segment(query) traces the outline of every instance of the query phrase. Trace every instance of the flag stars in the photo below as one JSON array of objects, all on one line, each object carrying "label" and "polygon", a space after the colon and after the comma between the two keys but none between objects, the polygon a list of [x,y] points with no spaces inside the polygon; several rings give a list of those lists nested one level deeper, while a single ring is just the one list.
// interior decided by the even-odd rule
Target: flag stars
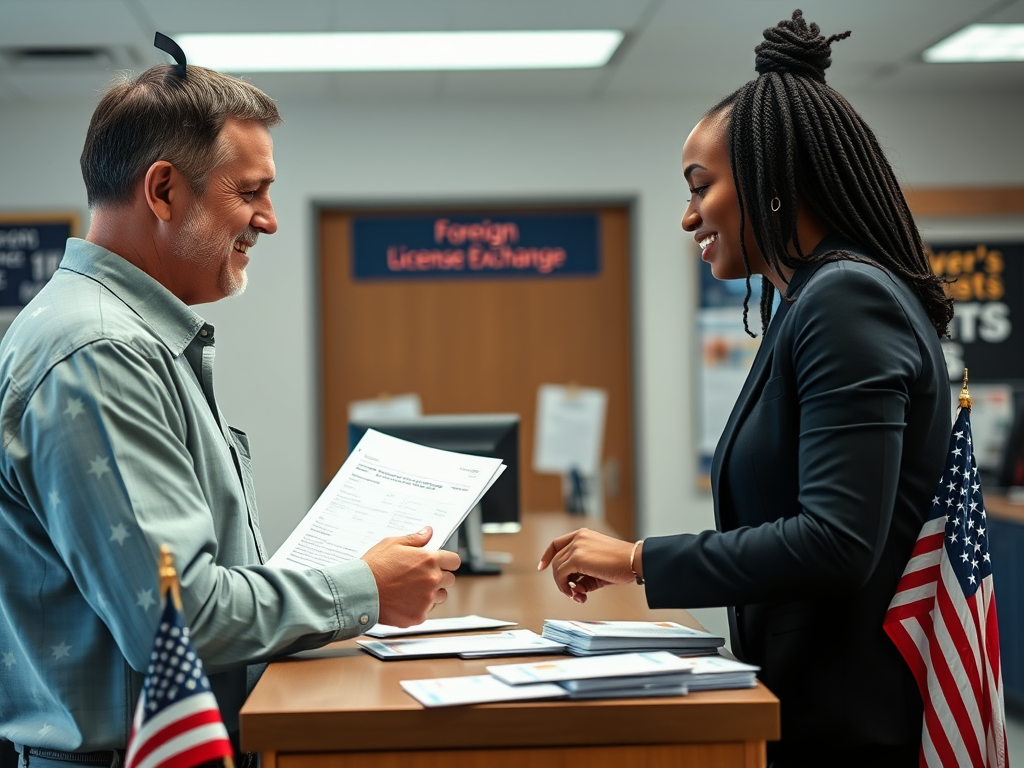
[{"label": "flag stars", "polygon": [[958,539],[957,535],[954,531],[949,537],[949,541],[954,544]]},{"label": "flag stars", "polygon": [[61,499],[58,491],[55,489],[49,493],[49,501],[51,510],[55,510],[61,503]]},{"label": "flag stars", "polygon": [[42,727],[37,731],[37,735],[44,736],[54,727],[48,723],[44,723]]},{"label": "flag stars", "polygon": [[971,574],[968,579],[970,583],[972,585],[976,583],[976,578],[974,574]]},{"label": "flag stars", "polygon": [[954,434],[957,439],[958,440],[962,439],[964,435],[964,431],[958,431],[954,433]]},{"label": "flag stars", "polygon": [[952,455],[956,456],[958,457],[962,455],[962,449],[958,447],[952,451]]},{"label": "flag stars", "polygon": [[970,556],[965,552],[961,554],[961,558],[963,562],[967,562],[970,558]]},{"label": "flag stars", "polygon": [[983,560],[986,562],[991,562],[990,554],[986,551],[983,555]]},{"label": "flag stars", "polygon": [[956,483],[951,480],[946,488],[950,491],[954,491],[956,488]]},{"label": "flag stars", "polygon": [[111,534],[108,541],[115,541],[122,547],[125,540],[131,536],[123,522],[116,525],[111,525]]},{"label": "flag stars", "polygon": [[977,531],[977,535],[980,537],[985,535],[985,528],[980,526],[979,527]]},{"label": "flag stars", "polygon": [[52,654],[54,659],[58,660],[62,658],[69,657],[71,648],[66,642],[62,641],[59,645],[51,646]]},{"label": "flag stars", "polygon": [[94,474],[97,480],[101,479],[103,475],[111,472],[109,465],[109,457],[102,457],[97,455],[90,463],[89,474]]},{"label": "flag stars", "polygon": [[973,517],[969,518],[967,522],[967,526],[969,529],[973,529],[975,524]]},{"label": "flag stars", "polygon": [[78,398],[68,398],[67,406],[63,413],[69,416],[74,421],[78,416],[84,412],[84,408],[82,400]]},{"label": "flag stars", "polygon": [[934,496],[932,500],[932,505],[935,506],[939,504],[939,500],[938,496]]},{"label": "flag stars", "polygon": [[152,606],[156,604],[152,589],[146,589],[137,591],[137,600],[136,604],[145,610],[147,610]]},{"label": "flag stars", "polygon": [[8,651],[2,654],[2,658],[0,658],[0,663],[3,663],[7,670],[10,670],[16,663],[16,659],[13,651]]}]

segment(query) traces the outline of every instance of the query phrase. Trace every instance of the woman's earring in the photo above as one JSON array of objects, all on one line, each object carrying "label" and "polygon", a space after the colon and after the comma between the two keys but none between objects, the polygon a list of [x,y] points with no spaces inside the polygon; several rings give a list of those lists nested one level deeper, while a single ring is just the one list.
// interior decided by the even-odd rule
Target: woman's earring
[{"label": "woman's earring", "polygon": [[770,204],[772,212],[774,213],[779,211],[781,207],[781,202],[780,197],[776,196],[771,199]]}]

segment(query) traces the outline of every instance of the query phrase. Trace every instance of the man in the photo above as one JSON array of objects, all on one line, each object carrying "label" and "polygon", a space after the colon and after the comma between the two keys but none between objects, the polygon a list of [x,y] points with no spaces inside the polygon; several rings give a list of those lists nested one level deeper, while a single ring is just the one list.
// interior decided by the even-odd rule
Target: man
[{"label": "man", "polygon": [[239,709],[247,693],[247,667],[273,656],[357,635],[378,621],[400,625],[419,624],[454,582],[457,554],[423,550],[431,531],[383,540],[359,560],[321,570],[291,571],[266,567],[252,480],[248,439],[226,422],[213,393],[214,329],[188,307],[242,292],[250,247],[278,227],[268,191],[275,175],[269,128],[281,121],[275,103],[248,83],[200,68],[160,66],[112,85],[94,112],[81,161],[92,217],[86,240],[71,239],[57,274],[19,316],[0,345],[0,560],[0,736],[17,744],[25,766],[116,765],[126,742],[160,611],[156,565],[159,544],[168,543],[176,555],[185,614],[230,732],[237,733]]}]

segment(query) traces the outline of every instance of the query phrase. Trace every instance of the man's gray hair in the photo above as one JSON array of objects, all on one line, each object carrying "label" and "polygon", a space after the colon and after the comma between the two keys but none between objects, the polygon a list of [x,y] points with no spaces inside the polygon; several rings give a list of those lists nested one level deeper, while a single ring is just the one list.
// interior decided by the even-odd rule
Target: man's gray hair
[{"label": "man's gray hair", "polygon": [[147,70],[137,77],[127,74],[115,80],[104,94],[92,116],[81,158],[81,166],[90,206],[124,204],[130,200],[135,186],[155,161],[166,160],[184,176],[194,194],[203,195],[211,172],[224,158],[218,156],[217,139],[226,121],[231,118],[258,122],[269,128],[282,122],[275,102],[251,83],[211,70],[189,64],[185,78],[177,75],[174,65],[158,65]]}]

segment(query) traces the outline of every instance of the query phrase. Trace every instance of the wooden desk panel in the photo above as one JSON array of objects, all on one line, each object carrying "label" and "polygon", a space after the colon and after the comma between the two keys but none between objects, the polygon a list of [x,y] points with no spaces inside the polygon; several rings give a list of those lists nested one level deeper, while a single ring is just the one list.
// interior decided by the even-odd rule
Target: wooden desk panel
[{"label": "wooden desk panel", "polygon": [[[426,709],[400,689],[400,680],[478,674],[497,661],[446,659],[382,662],[361,651],[351,639],[271,665],[241,711],[242,748],[264,753],[264,768],[335,768],[361,766],[417,766],[486,765],[490,768],[551,765],[584,762],[588,767],[633,765],[723,765],[763,766],[765,741],[779,738],[778,700],[765,688],[697,693],[682,697],[571,702],[532,702]],[[486,537],[488,548],[510,551],[513,557],[501,576],[460,577],[446,603],[434,610],[437,617],[476,614],[518,621],[520,626],[540,632],[544,618],[667,619],[699,627],[686,611],[648,610],[641,586],[625,585],[600,591],[581,607],[556,591],[549,572],[536,572],[536,563],[547,541],[586,520],[559,514],[530,514],[520,535]]]}]

